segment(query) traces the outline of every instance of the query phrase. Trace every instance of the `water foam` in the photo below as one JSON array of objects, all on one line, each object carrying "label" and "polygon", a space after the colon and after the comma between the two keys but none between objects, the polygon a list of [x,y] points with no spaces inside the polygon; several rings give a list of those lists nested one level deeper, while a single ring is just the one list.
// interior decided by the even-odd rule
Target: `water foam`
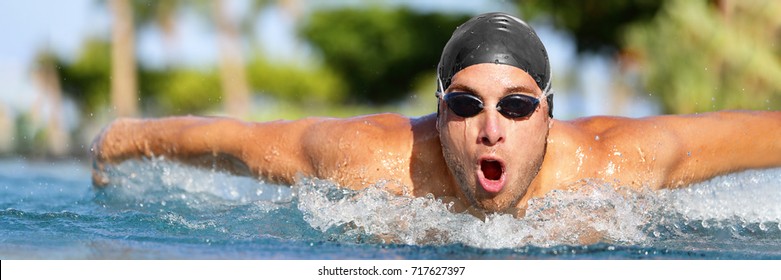
[{"label": "water foam", "polygon": [[350,223],[351,227],[345,234],[365,234],[381,237],[381,240],[406,244],[447,244],[458,243],[481,248],[510,248],[528,245],[543,246],[589,243],[601,241],[613,243],[639,243],[645,240],[644,226],[650,218],[644,202],[636,198],[641,193],[616,190],[608,185],[591,183],[577,191],[556,191],[547,196],[532,201],[525,217],[518,219],[508,214],[491,214],[483,220],[465,213],[451,213],[446,205],[432,197],[412,197],[396,196],[385,192],[380,184],[359,192],[343,190],[331,182],[316,180],[307,180],[297,185],[299,197],[299,208],[304,214],[305,219],[315,228],[325,231],[333,227]]},{"label": "water foam", "polygon": [[120,193],[124,197],[143,197],[149,199],[165,199],[166,197],[156,197],[162,190],[168,199],[185,199],[189,196],[194,195],[202,197],[202,200],[218,200],[222,203],[244,204],[254,202],[286,203],[292,201],[294,194],[289,186],[270,184],[254,178],[235,176],[215,170],[206,170],[166,160],[162,158],[152,158],[154,159],[134,160],[126,161],[107,170],[112,186],[111,191]]},{"label": "water foam", "polygon": [[[309,228],[262,232],[284,239],[301,237],[301,232],[320,232],[323,239],[351,242],[387,243],[417,245],[462,244],[479,248],[515,248],[529,245],[547,247],[562,245],[591,244],[597,242],[624,245],[645,245],[679,239],[696,241],[705,238],[753,238],[781,240],[781,169],[751,171],[724,176],[686,188],[660,191],[632,190],[603,182],[586,180],[570,190],[554,191],[543,197],[531,200],[524,218],[503,214],[491,214],[483,220],[468,214],[452,213],[445,204],[432,197],[397,196],[383,191],[383,181],[361,191],[348,190],[328,181],[301,178],[294,186],[271,185],[255,179],[233,176],[212,170],[199,169],[159,159],[123,163],[110,171],[110,179],[116,183],[109,192],[114,199],[152,204],[170,211],[203,210],[215,205],[230,205],[253,208],[253,212],[241,214],[245,222],[260,222],[304,220],[294,226]],[[188,216],[186,222],[179,217],[185,215],[174,213],[163,216],[167,221],[195,228],[212,227],[211,223]],[[170,210],[173,204],[184,209]]]}]

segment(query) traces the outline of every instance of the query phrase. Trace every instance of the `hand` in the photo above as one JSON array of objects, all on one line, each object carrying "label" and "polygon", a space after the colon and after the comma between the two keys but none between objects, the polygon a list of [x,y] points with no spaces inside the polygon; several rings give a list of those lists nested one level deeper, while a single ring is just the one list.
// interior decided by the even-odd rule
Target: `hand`
[{"label": "hand", "polygon": [[92,160],[92,184],[97,187],[102,187],[106,186],[111,182],[107,172],[107,167],[112,164],[122,160],[123,152],[123,146],[127,146],[127,134],[132,133],[129,129],[128,125],[138,121],[133,119],[117,119],[105,127],[95,138],[91,144],[90,149]]},{"label": "hand", "polygon": [[92,160],[92,182],[93,186],[99,187],[103,187],[109,184],[109,178],[105,170],[106,164],[105,159],[106,161],[105,151],[104,153],[105,147],[104,143],[105,141],[106,135],[110,129],[110,128],[116,121],[103,128],[99,134],[95,138],[92,142],[90,146],[90,152]]}]

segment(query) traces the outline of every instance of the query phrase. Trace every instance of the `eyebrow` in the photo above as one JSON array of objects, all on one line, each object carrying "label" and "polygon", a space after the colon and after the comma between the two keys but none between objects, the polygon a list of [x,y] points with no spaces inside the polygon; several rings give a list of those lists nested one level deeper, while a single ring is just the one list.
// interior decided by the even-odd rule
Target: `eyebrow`
[{"label": "eyebrow", "polygon": [[476,90],[469,86],[462,84],[457,83],[453,83],[448,89],[449,90],[452,92],[455,91],[459,91],[473,93],[477,93],[477,90]]},{"label": "eyebrow", "polygon": [[[521,93],[534,94],[535,92],[533,89],[525,85],[518,85],[510,87],[504,89],[504,94],[517,93]],[[477,93],[478,91],[471,87],[463,84],[457,83],[453,83],[449,88],[450,92],[457,91],[472,93]]]},{"label": "eyebrow", "polygon": [[535,93],[534,89],[531,88],[525,85],[519,85],[511,87],[505,89],[505,93],[524,93],[533,94]]}]

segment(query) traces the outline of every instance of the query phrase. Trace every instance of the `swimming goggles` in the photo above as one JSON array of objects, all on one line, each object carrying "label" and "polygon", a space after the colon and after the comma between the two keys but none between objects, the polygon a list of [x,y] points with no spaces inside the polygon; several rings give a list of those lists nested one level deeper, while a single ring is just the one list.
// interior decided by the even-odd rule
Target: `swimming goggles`
[{"label": "swimming goggles", "polygon": [[[496,110],[506,117],[512,119],[529,117],[536,109],[540,103],[539,99],[527,95],[519,94],[511,94],[500,99],[496,106]],[[484,108],[484,104],[482,100],[476,96],[465,92],[454,92],[445,94],[443,98],[452,112],[461,117],[466,118],[472,117],[482,112]]]}]

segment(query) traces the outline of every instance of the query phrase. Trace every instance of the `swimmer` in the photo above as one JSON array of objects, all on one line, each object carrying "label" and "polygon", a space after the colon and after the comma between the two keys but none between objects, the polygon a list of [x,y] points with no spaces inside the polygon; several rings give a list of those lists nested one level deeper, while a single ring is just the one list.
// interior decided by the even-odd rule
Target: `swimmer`
[{"label": "swimmer", "polygon": [[429,194],[453,205],[451,209],[457,212],[469,211],[474,214],[507,213],[522,216],[529,199],[542,196],[552,190],[572,188],[585,179],[602,180],[618,186],[657,189],[681,187],[719,175],[744,170],[781,166],[781,112],[747,111],[730,111],[688,115],[664,115],[637,119],[618,117],[590,117],[567,121],[553,119],[553,96],[551,92],[551,72],[546,49],[532,28],[513,16],[501,13],[489,13],[472,18],[458,28],[444,48],[437,70],[437,112],[416,119],[394,114],[380,114],[341,119],[321,118],[255,123],[226,118],[188,116],[153,119],[118,119],[106,127],[93,142],[93,182],[97,187],[111,184],[105,168],[131,158],[162,157],[196,165],[221,168],[233,173],[251,176],[274,183],[291,184],[304,177],[330,180],[344,187],[359,190],[382,182],[387,191],[401,195],[425,196]]}]

